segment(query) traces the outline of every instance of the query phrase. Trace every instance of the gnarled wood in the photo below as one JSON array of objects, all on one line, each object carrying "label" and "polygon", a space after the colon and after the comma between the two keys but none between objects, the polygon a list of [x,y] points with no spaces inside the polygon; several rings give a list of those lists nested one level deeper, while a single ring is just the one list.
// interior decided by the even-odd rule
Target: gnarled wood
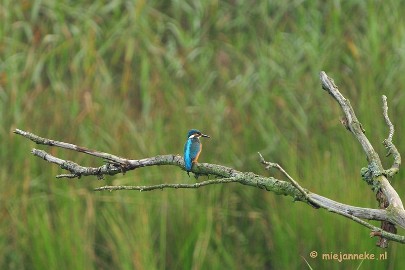
[{"label": "gnarled wood", "polygon": [[[316,208],[322,208],[350,219],[372,230],[370,235],[381,237],[378,243],[379,247],[387,247],[387,239],[405,244],[405,236],[397,235],[395,225],[405,229],[405,211],[400,197],[387,179],[398,172],[401,161],[400,155],[392,141],[394,127],[388,117],[388,108],[385,95],[383,98],[383,114],[390,131],[388,137],[384,142],[389,154],[393,154],[394,162],[390,169],[384,170],[380,158],[365,135],[364,130],[356,116],[350,103],[339,91],[332,79],[327,76],[325,72],[320,72],[321,87],[328,92],[340,105],[345,115],[341,123],[354,135],[361,145],[368,161],[368,167],[362,169],[362,177],[377,190],[377,199],[380,204],[380,209],[364,208],[340,203],[309,191],[302,187],[278,164],[265,161],[259,152],[261,161],[267,169],[275,168],[281,171],[286,177],[287,181],[255,174],[251,172],[241,172],[229,167],[214,164],[200,163],[193,166],[192,171],[196,176],[203,175],[210,175],[215,177],[216,179],[193,183],[165,183],[156,185],[140,186],[105,186],[94,189],[98,191],[129,190],[150,191],[164,189],[195,188],[216,184],[223,184],[236,183],[272,192],[278,195],[291,196],[294,200],[304,202]],[[183,158],[178,155],[161,155],[137,160],[129,159],[63,142],[47,139],[22,130],[17,129],[13,132],[39,144],[58,147],[75,151],[103,159],[106,163],[98,167],[88,167],[80,165],[72,161],[60,159],[42,150],[35,149],[31,150],[34,155],[52,163],[59,165],[62,169],[67,170],[70,174],[59,174],[57,178],[77,178],[94,175],[101,179],[106,175],[113,175],[144,167],[168,165],[178,167],[185,170]],[[382,227],[378,228],[363,220],[377,220],[382,221]]]}]

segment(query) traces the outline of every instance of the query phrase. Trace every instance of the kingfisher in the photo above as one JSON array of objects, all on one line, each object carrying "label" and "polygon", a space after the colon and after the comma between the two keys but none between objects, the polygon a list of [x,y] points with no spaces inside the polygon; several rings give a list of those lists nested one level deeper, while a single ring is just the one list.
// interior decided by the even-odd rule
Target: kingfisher
[{"label": "kingfisher", "polygon": [[198,159],[199,156],[202,150],[202,145],[199,138],[202,137],[210,138],[210,136],[203,134],[198,130],[194,129],[190,129],[192,130],[189,130],[187,136],[187,140],[184,147],[184,157],[185,167],[188,175],[192,168],[193,163],[197,163]]}]

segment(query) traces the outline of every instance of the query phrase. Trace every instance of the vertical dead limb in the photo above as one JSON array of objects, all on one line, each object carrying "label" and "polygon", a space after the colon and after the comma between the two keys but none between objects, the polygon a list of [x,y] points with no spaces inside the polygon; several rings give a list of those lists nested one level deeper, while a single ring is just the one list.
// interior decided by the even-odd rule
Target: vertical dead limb
[{"label": "vertical dead limb", "polygon": [[390,169],[385,170],[385,172],[384,172],[386,176],[391,177],[395,174],[398,173],[400,165],[401,165],[401,157],[399,152],[395,146],[392,141],[394,133],[394,127],[392,123],[389,118],[388,113],[387,97],[384,95],[382,96],[383,108],[383,112],[384,118],[386,123],[389,128],[389,134],[387,138],[383,141],[383,145],[386,147],[387,151],[386,157],[390,156],[392,153],[393,159],[394,157],[394,162]]},{"label": "vertical dead limb", "polygon": [[[344,125],[356,138],[362,146],[367,158],[368,163],[368,167],[365,172],[362,172],[363,176],[367,175],[368,179],[367,182],[373,185],[373,188],[377,190],[376,197],[377,200],[381,209],[388,209],[395,215],[399,213],[405,213],[404,208],[401,200],[394,188],[390,184],[386,177],[391,176],[397,172],[401,161],[399,152],[396,149],[392,142],[394,127],[388,116],[388,108],[385,95],[383,98],[383,112],[384,118],[390,130],[388,138],[384,140],[384,144],[389,151],[388,153],[393,153],[395,161],[393,167],[388,170],[384,170],[379,156],[372,146],[365,134],[361,124],[358,120],[350,103],[339,91],[332,78],[329,78],[326,73],[322,71],[320,77],[323,89],[327,91],[340,105],[345,115]],[[396,230],[395,225],[387,221],[382,221],[381,229],[395,234]],[[389,244],[385,238],[380,237],[377,243],[378,246],[385,248]]]}]

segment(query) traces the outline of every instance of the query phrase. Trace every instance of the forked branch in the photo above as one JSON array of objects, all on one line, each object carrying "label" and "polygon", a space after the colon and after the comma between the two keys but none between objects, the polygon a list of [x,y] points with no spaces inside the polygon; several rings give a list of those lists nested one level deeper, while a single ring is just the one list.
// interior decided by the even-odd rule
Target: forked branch
[{"label": "forked branch", "polygon": [[[343,204],[306,190],[279,165],[264,160],[263,156],[259,153],[261,163],[265,165],[266,169],[276,168],[286,177],[287,181],[259,175],[249,172],[241,172],[229,167],[214,164],[200,163],[193,166],[192,171],[197,177],[201,175],[213,176],[215,179],[194,183],[164,183],[156,185],[136,186],[103,186],[95,189],[95,191],[131,190],[148,191],[167,189],[190,188],[198,188],[210,185],[236,183],[270,191],[278,195],[290,196],[296,201],[300,201],[308,204],[315,208],[322,208],[350,219],[370,229],[372,235],[380,238],[378,243],[379,247],[386,247],[388,240],[405,243],[405,237],[396,234],[395,224],[405,229],[405,211],[400,197],[387,179],[398,172],[401,162],[401,157],[392,141],[394,133],[394,127],[389,118],[386,97],[383,95],[383,116],[389,128],[389,136],[383,142],[388,151],[394,158],[394,162],[391,168],[384,170],[380,159],[365,135],[364,131],[349,102],[339,91],[332,79],[327,76],[325,72],[321,72],[320,77],[323,89],[327,91],[340,105],[345,115],[343,123],[347,129],[351,131],[362,146],[368,161],[368,167],[362,169],[363,178],[377,191],[377,198],[380,204],[380,209],[364,208]],[[88,167],[80,165],[72,161],[60,159],[42,150],[35,149],[31,150],[34,155],[57,165],[70,173],[57,175],[56,178],[79,178],[93,175],[100,179],[107,175],[114,175],[143,167],[168,165],[175,166],[185,170],[183,159],[180,155],[163,155],[136,160],[129,159],[63,142],[47,139],[22,130],[17,129],[13,132],[31,140],[38,144],[58,147],[83,153],[102,159],[104,163],[98,167]],[[364,220],[378,220],[383,222],[382,228],[377,227]]]},{"label": "forked branch", "polygon": [[[383,142],[388,149],[389,153],[394,155],[394,165],[388,170],[384,170],[381,160],[369,141],[361,124],[358,120],[350,103],[339,91],[333,80],[328,77],[326,73],[322,71],[320,77],[323,89],[327,91],[340,105],[345,115],[344,125],[356,138],[362,146],[368,161],[368,167],[362,170],[362,175],[368,184],[372,185],[374,190],[376,190],[376,197],[379,203],[381,209],[386,209],[390,214],[398,217],[403,220],[405,219],[405,211],[401,200],[398,194],[387,179],[387,176],[391,176],[398,171],[401,161],[400,155],[396,148],[392,142],[392,138],[394,133],[394,127],[388,116],[388,107],[385,96],[383,96],[383,115],[386,122],[390,129],[388,138]],[[396,233],[396,228],[392,222],[386,220],[382,222],[381,228],[392,233]],[[387,247],[388,242],[381,236],[377,245],[381,247]]]}]

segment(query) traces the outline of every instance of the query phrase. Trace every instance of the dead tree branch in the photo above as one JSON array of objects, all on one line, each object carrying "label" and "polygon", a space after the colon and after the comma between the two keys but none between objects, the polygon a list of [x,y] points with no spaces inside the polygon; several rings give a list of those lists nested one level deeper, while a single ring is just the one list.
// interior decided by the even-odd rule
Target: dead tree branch
[{"label": "dead tree branch", "polygon": [[395,146],[392,141],[394,133],[394,127],[392,123],[389,118],[388,113],[387,97],[384,95],[382,96],[383,106],[383,115],[386,123],[389,128],[389,133],[388,138],[383,141],[384,146],[385,146],[388,151],[386,155],[386,157],[390,156],[392,154],[394,158],[394,162],[390,169],[385,170],[384,173],[386,176],[391,177],[397,173],[398,173],[400,165],[401,165],[401,157],[399,152]]},{"label": "dead tree branch", "polygon": [[[398,172],[401,162],[401,158],[399,153],[392,141],[394,133],[394,127],[388,116],[388,107],[386,97],[383,95],[383,114],[385,121],[389,128],[389,136],[383,143],[388,151],[388,155],[393,154],[394,162],[391,168],[384,170],[380,158],[365,135],[365,131],[358,120],[350,103],[339,91],[332,79],[327,76],[325,72],[320,72],[322,87],[338,102],[344,113],[343,124],[354,135],[361,145],[368,161],[368,167],[362,169],[362,176],[376,193],[376,197],[380,205],[380,209],[358,207],[340,203],[309,191],[304,188],[285,171],[279,164],[265,161],[263,156],[259,153],[261,163],[265,165],[265,169],[277,168],[289,181],[280,180],[273,177],[266,177],[249,172],[241,172],[229,167],[214,164],[200,163],[193,166],[192,171],[196,176],[203,175],[212,176],[216,179],[193,183],[164,183],[156,185],[138,186],[104,186],[96,188],[95,191],[133,190],[148,191],[167,189],[196,188],[210,185],[236,183],[272,192],[278,195],[290,196],[296,201],[300,201],[308,204],[315,208],[322,208],[350,219],[370,229],[370,236],[378,236],[380,240],[377,244],[381,247],[386,247],[389,240],[405,244],[405,236],[397,235],[395,225],[405,229],[405,211],[400,197],[387,179]],[[71,161],[58,158],[42,150],[32,149],[32,154],[58,166],[70,173],[57,175],[57,178],[79,178],[93,175],[100,179],[107,175],[114,175],[143,167],[168,165],[175,166],[185,170],[185,166],[182,157],[178,155],[163,155],[136,160],[129,159],[63,142],[47,139],[16,128],[15,133],[31,140],[40,145],[54,146],[87,154],[101,159],[105,162],[98,167],[86,167]],[[375,220],[382,221],[382,228],[377,227],[364,220]]]},{"label": "dead tree branch", "polygon": [[[320,76],[323,89],[327,91],[340,105],[345,115],[345,121],[343,121],[346,127],[356,138],[362,146],[367,158],[368,163],[368,167],[362,170],[362,175],[366,182],[373,186],[373,190],[377,191],[376,196],[381,209],[386,209],[390,215],[398,216],[404,219],[405,217],[405,211],[401,199],[395,190],[388,181],[387,176],[391,176],[397,172],[401,161],[399,153],[392,142],[392,138],[394,133],[394,128],[388,116],[388,108],[385,95],[383,98],[383,112],[384,118],[390,130],[388,139],[384,140],[385,145],[393,155],[395,160],[392,168],[388,170],[384,170],[379,156],[370,143],[361,124],[358,120],[350,103],[339,91],[333,80],[327,76],[325,72],[321,71]],[[392,233],[396,233],[396,229],[392,222],[386,221],[382,221],[381,228]],[[377,245],[381,247],[387,247],[388,244],[385,238],[381,237],[377,243]]]}]

